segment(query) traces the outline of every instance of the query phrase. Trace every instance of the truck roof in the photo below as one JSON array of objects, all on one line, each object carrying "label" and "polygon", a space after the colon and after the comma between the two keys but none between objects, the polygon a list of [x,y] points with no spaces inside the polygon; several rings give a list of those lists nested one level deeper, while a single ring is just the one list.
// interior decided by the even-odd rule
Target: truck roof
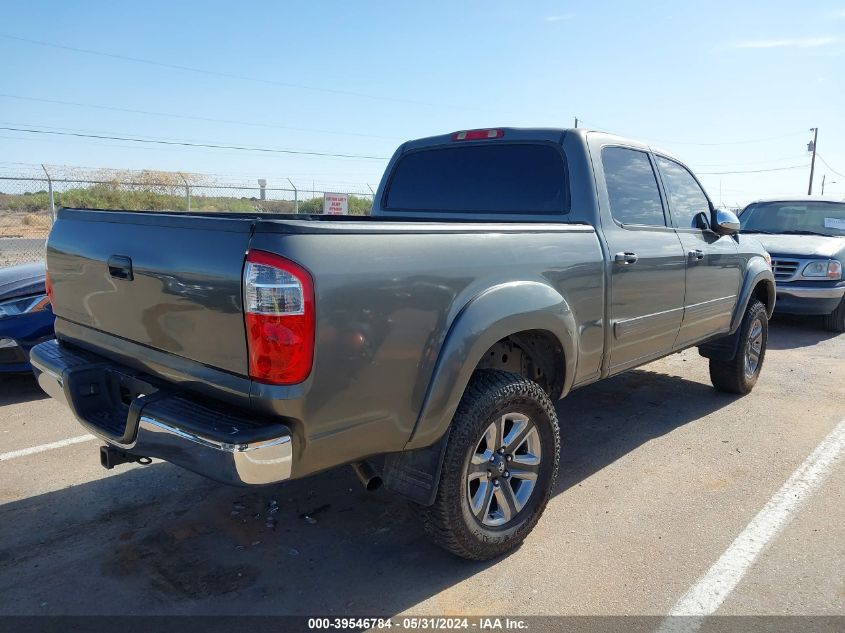
[{"label": "truck roof", "polygon": [[[474,128],[478,129],[501,130],[503,134],[502,138],[509,140],[544,141],[560,142],[564,134],[571,132],[580,133],[581,129],[545,128],[521,128],[497,126],[492,126],[484,128]],[[449,133],[409,140],[400,147],[401,151],[431,146],[451,144],[453,140],[453,136],[461,131],[456,131]]]},{"label": "truck roof", "polygon": [[782,202],[820,202],[841,203],[845,202],[845,198],[841,197],[816,195],[799,195],[792,196],[763,197],[749,202],[746,206],[753,204]]},{"label": "truck roof", "polygon": [[[498,126],[492,126],[484,128],[472,128],[483,130],[500,130],[504,133],[501,138],[506,140],[531,141],[547,141],[560,143],[565,135],[574,135],[584,138],[591,133],[600,134],[606,137],[609,142],[617,142],[640,147],[665,155],[681,162],[673,153],[652,145],[645,141],[622,136],[591,128],[559,128],[547,127],[529,128]],[[466,130],[453,132],[410,140],[401,145],[397,152],[401,153],[410,150],[442,145],[448,145],[454,142],[454,135]],[[489,139],[493,142],[497,139]]]}]

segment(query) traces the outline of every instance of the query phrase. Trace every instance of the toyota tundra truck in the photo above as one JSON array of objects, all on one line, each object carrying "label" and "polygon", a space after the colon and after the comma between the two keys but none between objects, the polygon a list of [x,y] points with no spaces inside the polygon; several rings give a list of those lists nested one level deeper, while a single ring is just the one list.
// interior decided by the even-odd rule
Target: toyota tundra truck
[{"label": "toyota tundra truck", "polygon": [[740,395],[750,391],[760,375],[776,294],[769,256],[753,236],[740,234],[736,215],[714,207],[693,173],[671,155],[629,139],[583,130],[497,128],[467,131],[406,142],[392,155],[368,217],[61,209],[47,241],[47,284],[54,312],[56,339],[35,346],[30,357],[41,388],[67,405],[81,424],[103,441],[100,456],[103,466],[159,458],[227,484],[270,485],[350,463],[371,488],[382,478],[387,489],[411,500],[434,541],[459,556],[475,560],[494,558],[521,543],[539,519],[553,491],[561,448],[554,402],[575,389],[695,345],[707,359],[715,388]]}]

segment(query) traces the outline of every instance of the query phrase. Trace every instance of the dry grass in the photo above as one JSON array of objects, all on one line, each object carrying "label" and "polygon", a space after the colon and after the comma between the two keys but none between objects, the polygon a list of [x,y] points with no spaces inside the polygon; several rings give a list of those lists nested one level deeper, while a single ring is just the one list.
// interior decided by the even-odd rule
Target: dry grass
[{"label": "dry grass", "polygon": [[35,238],[46,238],[51,225],[51,217],[49,213],[29,213],[20,211],[0,210],[0,237]]}]

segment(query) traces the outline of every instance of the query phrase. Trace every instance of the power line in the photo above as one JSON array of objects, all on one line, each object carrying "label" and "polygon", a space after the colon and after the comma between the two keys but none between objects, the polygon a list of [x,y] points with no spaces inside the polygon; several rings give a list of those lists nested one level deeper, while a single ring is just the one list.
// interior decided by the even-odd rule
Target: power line
[{"label": "power line", "polygon": [[[239,145],[233,146],[220,142],[202,139],[144,135],[140,134],[129,135],[122,132],[107,131],[26,123],[17,121],[0,121],[1,130],[6,129],[19,129],[39,131],[43,133],[61,132],[65,133],[72,132],[81,137],[90,136],[96,139],[125,139],[134,143],[185,144],[189,151],[200,151],[204,148],[210,147],[216,151],[236,154],[238,150],[245,150],[264,151],[262,147]],[[379,160],[380,156],[325,152],[314,150],[294,148],[270,148],[280,153],[293,153],[301,155],[325,156],[331,158],[363,158],[371,160]],[[115,144],[111,147],[142,149],[150,151],[167,151],[160,148]],[[85,141],[74,141],[79,143],[98,147],[98,143],[85,143]],[[5,137],[23,141],[26,137],[14,137]],[[48,139],[31,139],[43,141]]]},{"label": "power line", "polygon": [[781,171],[797,169],[805,169],[808,165],[794,165],[796,166],[781,167],[764,169],[732,171],[708,172],[696,172],[700,175],[718,175],[741,174],[757,173]]},{"label": "power line", "polygon": [[392,137],[352,132],[297,127],[266,123],[232,120],[181,114],[142,110],[103,105],[24,96],[4,93],[0,93],[0,97],[4,98],[69,106],[89,108],[118,112],[175,118],[180,119],[268,128],[281,129],[313,133],[320,133],[382,139],[395,141],[400,139]]},{"label": "power line", "polygon": [[250,76],[239,74],[153,60],[108,52],[65,45],[0,33],[0,37],[35,45],[136,63],[207,75],[260,83],[316,92],[357,97],[366,99],[442,108],[469,110],[480,110],[475,108],[378,95],[369,94],[346,90],[312,86]]},{"label": "power line", "polygon": [[817,158],[819,158],[824,165],[828,167],[833,173],[841,177],[845,178],[845,175],[831,167],[823,157],[819,154],[817,154]]},{"label": "power line", "polygon": [[91,138],[101,140],[109,140],[156,144],[163,145],[246,151],[300,155],[324,157],[375,160],[387,160],[386,157],[363,155],[321,152],[302,150],[229,145],[214,143],[192,142],[157,139],[147,139],[125,136],[114,136],[98,134],[75,132],[67,132],[28,128],[0,126],[0,130],[37,134],[43,134],[84,138]]},{"label": "power line", "polygon": [[[802,131],[769,137],[743,140],[714,142],[703,142],[683,141],[660,139],[650,139],[650,141],[672,145],[710,146],[739,145],[761,143],[804,135],[807,133]],[[601,126],[579,118],[582,128],[585,123],[591,127],[595,127],[599,130],[604,129],[608,129],[607,126]]]},{"label": "power line", "polygon": [[714,146],[739,145],[761,143],[804,135],[806,132],[796,132],[777,136],[737,141],[711,142],[695,142],[668,140],[652,139],[656,142],[677,145],[704,146]]},{"label": "power line", "polygon": [[690,164],[696,168],[706,168],[710,167],[714,168],[723,167],[727,168],[734,167],[739,167],[770,164],[773,163],[781,163],[785,161],[794,161],[800,158],[800,156],[790,156],[781,158],[730,163],[701,163],[695,162]]},{"label": "power line", "polygon": [[[30,143],[41,142],[47,144],[53,149],[59,141],[73,144],[74,146],[83,145],[102,149],[103,143],[95,140],[87,141],[83,139],[65,138],[51,138],[47,136],[29,135],[0,134],[0,139],[6,140],[23,141]],[[130,143],[110,142],[109,148],[131,149],[136,152],[158,152],[170,157],[175,151],[173,147],[152,145],[148,146],[138,143]],[[185,147],[178,150],[179,154],[186,153],[204,156],[214,156],[227,155],[244,157],[244,153],[234,150],[226,150]],[[380,179],[383,170],[380,164],[369,161],[351,163],[347,163],[361,166],[353,168],[355,171],[366,170],[366,175],[361,179]],[[297,174],[286,172],[286,175],[307,177],[310,181],[313,172],[308,171]],[[343,173],[352,175],[348,168],[344,167]],[[363,165],[372,165],[375,172]],[[269,156],[266,154],[258,154],[257,157]],[[39,162],[37,171],[42,172]],[[188,169],[181,169],[175,171],[191,171]],[[280,160],[286,155],[279,155]]]}]

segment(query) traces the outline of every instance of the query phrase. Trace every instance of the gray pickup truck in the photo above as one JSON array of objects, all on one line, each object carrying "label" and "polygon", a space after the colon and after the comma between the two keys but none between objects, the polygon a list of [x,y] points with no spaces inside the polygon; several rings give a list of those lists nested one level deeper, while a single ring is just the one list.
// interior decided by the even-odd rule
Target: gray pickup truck
[{"label": "gray pickup truck", "polygon": [[[47,244],[48,286],[55,312],[57,340],[34,347],[31,360],[43,390],[68,405],[81,424],[104,441],[100,456],[104,467],[157,457],[228,484],[272,484],[349,463],[370,486],[378,482],[415,503],[423,526],[438,544],[465,558],[487,560],[520,543],[537,522],[553,490],[561,445],[554,402],[579,387],[695,345],[709,361],[713,384],[722,391],[749,393],[761,372],[776,290],[768,256],[756,238],[739,234],[736,215],[715,209],[692,173],[681,162],[640,142],[584,130],[506,128],[469,131],[406,142],[393,155],[375,197],[371,217],[60,210]],[[384,463],[380,476],[367,459]]]}]

